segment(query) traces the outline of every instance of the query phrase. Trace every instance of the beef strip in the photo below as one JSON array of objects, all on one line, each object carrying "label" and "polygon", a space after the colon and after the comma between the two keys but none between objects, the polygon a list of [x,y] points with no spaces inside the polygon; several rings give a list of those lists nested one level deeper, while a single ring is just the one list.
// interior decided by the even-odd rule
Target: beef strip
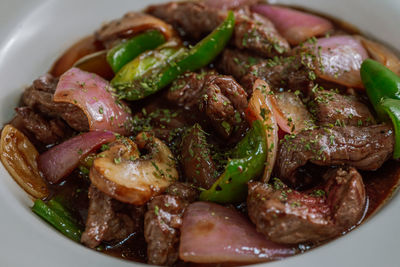
[{"label": "beef strip", "polygon": [[57,103],[53,101],[53,97],[57,84],[58,80],[49,74],[40,77],[34,81],[32,85],[25,90],[22,96],[21,103],[23,106],[27,106],[44,116],[48,118],[61,118],[67,122],[70,127],[78,131],[84,132],[89,130],[89,126],[87,118],[83,111],[76,106],[68,103]]},{"label": "beef strip", "polygon": [[215,79],[217,77],[217,73],[210,71],[202,71],[201,73],[197,73],[191,72],[185,74],[173,82],[172,86],[171,86],[166,95],[166,97],[169,101],[182,108],[189,111],[194,112],[198,111],[199,100],[203,96],[204,92],[204,85],[207,81]]},{"label": "beef strip", "polygon": [[306,94],[314,87],[314,81],[313,72],[304,64],[299,56],[290,56],[292,57],[278,58],[267,60],[262,60],[260,63],[250,66],[247,73],[239,82],[248,90],[253,86],[255,80],[259,78],[265,80],[274,91],[279,91],[282,89],[289,90],[293,92],[298,91],[304,92]]},{"label": "beef strip", "polygon": [[223,51],[219,61],[218,59],[217,67],[220,72],[227,75],[232,75],[239,82],[245,75],[249,73],[249,69],[254,65],[264,61],[264,59],[260,58],[249,53],[238,49],[227,48]]},{"label": "beef strip", "polygon": [[285,244],[294,244],[311,241],[312,242],[322,241],[331,238],[348,230],[359,222],[365,209],[366,197],[365,189],[361,175],[353,168],[345,169],[337,168],[329,171],[325,176],[327,181],[323,189],[316,190],[306,193],[299,192],[291,189],[278,180],[272,185],[255,182],[249,183],[249,193],[247,203],[249,217],[256,225],[258,231],[264,234],[272,241]]},{"label": "beef strip", "polygon": [[309,104],[310,110],[316,117],[320,125],[335,124],[333,125],[367,126],[375,123],[374,118],[367,106],[359,100],[358,100],[356,96],[344,95],[332,90],[317,90],[312,91],[312,100]]},{"label": "beef strip", "polygon": [[279,150],[276,167],[278,176],[287,183],[296,184],[296,172],[299,167],[303,166],[308,162],[321,166],[344,165],[349,165],[362,170],[375,170],[381,167],[382,164],[391,157],[394,147],[394,139],[393,128],[389,125],[383,124],[363,127],[350,126],[342,127],[335,126],[331,127],[323,127],[303,131],[296,135],[288,135],[280,145]]},{"label": "beef strip", "polygon": [[193,112],[196,112],[200,117],[205,115],[211,123],[219,135],[226,139],[239,133],[246,127],[244,112],[247,107],[247,94],[244,90],[232,77],[228,76],[217,75],[212,73],[207,73],[197,74],[189,73],[174,82],[167,94],[167,98],[170,102]]},{"label": "beef strip", "polygon": [[204,86],[205,92],[202,99],[202,103],[200,105],[200,111],[204,112],[210,120],[214,128],[223,137],[228,138],[232,133],[237,131],[243,124],[244,120],[244,112],[247,107],[247,94],[244,90],[232,77],[226,76],[219,76],[212,80],[207,81]]},{"label": "beef strip", "polygon": [[177,196],[167,195],[162,195],[154,198],[148,204],[148,210],[145,215],[144,228],[144,232],[147,245],[148,263],[156,265],[167,265],[169,266],[175,263],[178,259],[178,252],[180,233],[180,228],[182,224],[182,219],[183,213],[188,204],[188,202]]},{"label": "beef strip", "polygon": [[97,246],[104,241],[120,241],[126,238],[132,233],[143,230],[143,217],[145,210],[143,206],[138,206],[128,205],[115,200],[98,190],[95,186],[91,185],[89,189],[89,206],[88,215],[86,223],[86,228],[81,237],[81,242],[87,246],[93,248]]},{"label": "beef strip", "polygon": [[72,133],[69,128],[62,120],[58,119],[51,119],[47,120],[39,114],[34,112],[31,108],[27,107],[20,107],[16,109],[16,118],[12,121],[19,121],[19,125],[15,125],[16,127],[24,132],[27,131],[32,134],[35,139],[42,143],[46,145],[53,144],[57,143],[65,139],[65,137]]},{"label": "beef strip", "polygon": [[187,201],[187,202],[191,203],[197,200],[199,196],[199,192],[192,184],[180,182],[175,182],[166,189],[165,193],[172,196],[176,196],[183,200]]},{"label": "beef strip", "polygon": [[217,171],[213,161],[210,154],[210,150],[207,144],[206,136],[202,129],[200,125],[196,124],[188,130],[183,138],[181,148],[181,160],[185,179],[189,183],[191,183],[197,187],[200,187],[208,190],[217,179]]},{"label": "beef strip", "polygon": [[[172,2],[170,3],[150,6],[147,10],[148,13],[165,21],[181,31],[184,35],[197,40],[205,36],[215,29],[226,17],[226,12],[207,6],[200,2]],[[233,44],[240,49],[247,49],[255,52],[261,55],[271,57],[282,54],[290,50],[290,46],[284,38],[280,36],[272,23],[266,18],[251,12],[247,8],[236,12],[236,22],[233,39]]]}]

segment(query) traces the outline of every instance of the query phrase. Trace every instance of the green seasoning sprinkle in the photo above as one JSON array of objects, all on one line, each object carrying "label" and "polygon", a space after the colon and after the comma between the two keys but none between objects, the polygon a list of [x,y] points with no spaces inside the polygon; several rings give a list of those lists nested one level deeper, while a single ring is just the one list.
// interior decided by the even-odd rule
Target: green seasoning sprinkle
[{"label": "green seasoning sprinkle", "polygon": [[114,158],[114,163],[116,164],[120,164],[122,160],[121,157],[117,157],[119,158]]},{"label": "green seasoning sprinkle", "polygon": [[156,214],[158,217],[159,213],[159,207],[156,205],[154,209],[155,216]]},{"label": "green seasoning sprinkle", "polygon": [[100,106],[99,109],[99,113],[102,114],[104,113],[103,106]]},{"label": "green seasoning sprinkle", "polygon": [[83,150],[81,149],[79,149],[78,152],[79,155],[82,155],[83,154]]}]

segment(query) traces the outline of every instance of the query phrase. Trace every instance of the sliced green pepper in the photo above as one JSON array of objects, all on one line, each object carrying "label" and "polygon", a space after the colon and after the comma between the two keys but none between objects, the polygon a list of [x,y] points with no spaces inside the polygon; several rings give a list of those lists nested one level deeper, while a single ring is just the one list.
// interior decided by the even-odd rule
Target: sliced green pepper
[{"label": "sliced green pepper", "polygon": [[231,38],[234,30],[235,22],[235,17],[233,12],[229,11],[228,15],[222,24],[190,50],[188,55],[174,65],[170,66],[161,76],[157,83],[157,88],[163,88],[173,81],[180,75],[187,71],[194,71],[203,67],[204,67],[214,60],[223,50]]},{"label": "sliced green pepper", "polygon": [[[173,81],[180,75],[187,71],[193,71],[201,68],[212,62],[221,52],[227,44],[233,33],[235,22],[235,18],[233,12],[229,11],[228,15],[224,22],[220,25],[211,33],[190,50],[171,61],[159,67],[150,59],[145,63],[141,64],[147,66],[153,64],[156,66],[148,68],[154,70],[154,74],[149,77],[147,76],[138,81],[135,73],[140,72],[134,68],[140,68],[134,64],[129,68],[125,69],[125,67],[121,69],[111,83],[119,92],[121,98],[125,98],[129,100],[139,100],[151,94],[155,93],[169,84]],[[139,92],[135,94],[136,89]]]},{"label": "sliced green pepper", "polygon": [[124,66],[116,75],[111,82],[111,84],[117,91],[120,98],[131,100],[136,100],[141,99],[153,93],[154,93],[154,87],[150,86],[148,81],[153,81],[165,69],[177,59],[183,56],[187,51],[187,49],[181,46],[181,44],[173,40],[163,45],[155,50],[147,51]]},{"label": "sliced green pepper", "polygon": [[381,105],[381,101],[385,98],[397,99],[400,100],[400,77],[384,66],[378,62],[371,59],[366,59],[361,66],[360,74],[368,96],[377,113],[379,118],[383,120],[386,118],[386,114]]},{"label": "sliced green pepper", "polygon": [[111,67],[115,74],[126,64],[132,60],[145,51],[153,49],[166,42],[165,38],[163,34],[157,30],[152,30],[135,36],[127,41],[120,44],[114,47],[107,52],[107,61]]},{"label": "sliced green pepper", "polygon": [[400,158],[400,100],[386,98],[381,101],[381,107],[383,111],[387,114],[392,121],[394,127],[395,133],[395,146],[393,156],[394,160]]},{"label": "sliced green pepper", "polygon": [[393,157],[395,159],[400,158],[400,77],[378,62],[371,59],[366,59],[361,66],[361,77],[367,92],[368,97],[381,120],[391,120],[393,124],[395,132],[395,145]]},{"label": "sliced green pepper", "polygon": [[202,192],[200,196],[200,200],[222,203],[236,203],[245,200],[247,193],[247,188],[246,184],[252,179],[262,174],[267,156],[267,145],[266,132],[263,123],[258,120],[253,122],[252,128],[250,130],[246,135],[237,145],[232,152],[232,157],[227,164],[224,172],[213,185],[210,189]]},{"label": "sliced green pepper", "polygon": [[70,213],[66,213],[65,209],[58,203],[53,201],[52,205],[48,205],[40,199],[37,199],[34,203],[32,210],[34,212],[42,218],[49,223],[63,234],[69,238],[77,242],[80,242],[81,235],[82,231],[79,225],[75,223],[73,219],[68,217]]}]

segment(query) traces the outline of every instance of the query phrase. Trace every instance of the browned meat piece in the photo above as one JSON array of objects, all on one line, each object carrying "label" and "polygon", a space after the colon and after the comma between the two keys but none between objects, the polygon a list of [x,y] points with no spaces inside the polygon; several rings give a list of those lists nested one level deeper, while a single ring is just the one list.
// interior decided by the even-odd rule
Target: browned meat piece
[{"label": "browned meat piece", "polygon": [[27,107],[16,108],[16,117],[14,121],[18,120],[20,122],[15,126],[23,131],[27,131],[34,136],[37,140],[46,145],[53,144],[57,143],[61,141],[71,133],[71,131],[65,123],[59,119],[54,119],[46,120],[40,115],[34,112],[31,108]]},{"label": "browned meat piece", "polygon": [[67,122],[72,128],[78,131],[88,131],[89,127],[87,118],[81,109],[71,104],[65,103],[57,103],[53,101],[53,95],[55,91],[58,80],[49,74],[42,76],[33,82],[33,85],[26,89],[22,96],[22,105],[27,106],[49,118],[61,118]]},{"label": "browned meat piece", "polygon": [[331,124],[341,126],[367,126],[375,123],[374,118],[367,106],[354,96],[349,96],[340,94],[332,90],[313,90],[312,95],[313,101],[309,104],[310,110],[317,118],[320,125],[326,125]]},{"label": "browned meat piece", "polygon": [[197,111],[200,99],[204,93],[203,87],[206,82],[213,79],[217,77],[217,73],[210,71],[204,71],[199,74],[194,72],[184,74],[184,76],[174,81],[168,92],[166,96],[169,101],[187,110],[193,111]]},{"label": "browned meat piece", "polygon": [[210,120],[213,126],[220,135],[227,138],[243,124],[244,118],[244,112],[247,107],[247,94],[239,84],[229,76],[219,76],[212,80],[207,81],[204,86],[205,90],[205,94],[203,95],[202,102],[200,105],[200,110],[204,112]]},{"label": "browned meat piece", "polygon": [[297,56],[293,57],[288,57],[279,59],[277,58],[269,60],[264,60],[257,64],[252,66],[248,70],[248,74],[241,79],[240,83],[247,89],[252,88],[254,81],[258,78],[265,80],[274,91],[278,91],[281,89],[290,90],[294,92],[298,90],[307,93],[314,85],[313,81],[315,78],[312,71],[301,61],[300,57]]},{"label": "browned meat piece", "polygon": [[222,73],[228,75],[232,75],[239,82],[245,75],[249,73],[249,69],[254,65],[259,63],[264,60],[258,57],[255,57],[250,54],[238,49],[232,49],[226,48],[222,53],[222,55],[218,63],[218,70]]},{"label": "browned meat piece", "polygon": [[280,146],[276,166],[279,177],[288,183],[296,184],[296,179],[295,175],[298,168],[305,165],[308,162],[321,166],[344,165],[349,165],[362,170],[375,170],[381,167],[382,164],[391,157],[394,147],[394,136],[392,126],[383,124],[364,127],[349,126],[343,127],[334,126],[330,128],[321,128],[303,131],[296,135],[287,137]]},{"label": "browned meat piece", "polygon": [[[187,36],[198,40],[214,30],[226,17],[226,11],[223,11],[209,7],[200,2],[172,2],[170,3],[150,6],[147,10],[148,13],[157,17],[165,21],[181,31]],[[236,11],[236,24],[234,32],[233,42],[237,48],[243,49],[247,49],[261,55],[271,57],[282,54],[290,50],[290,46],[284,38],[280,36],[272,23],[267,19],[257,14],[252,13],[247,9]]]},{"label": "browned meat piece", "polygon": [[178,257],[178,252],[180,233],[180,228],[182,224],[182,219],[183,213],[188,204],[189,203],[176,196],[166,195],[162,195],[156,197],[148,203],[148,210],[145,215],[144,227],[144,231],[147,247],[148,263],[156,265],[171,265],[177,261]]},{"label": "browned meat piece", "polygon": [[172,103],[185,108],[193,112],[197,112],[202,116],[206,115],[215,129],[222,137],[227,138],[242,130],[246,124],[244,118],[244,112],[247,107],[247,94],[244,90],[232,77],[228,76],[216,75],[212,73],[204,73],[200,74],[187,74],[182,78],[175,81],[167,95],[167,99]]},{"label": "browned meat piece", "polygon": [[209,189],[216,180],[217,176],[216,168],[210,154],[210,151],[208,147],[206,137],[200,125],[196,124],[190,129],[189,129],[183,138],[181,147],[182,163],[183,168],[184,176],[187,182],[199,187],[206,189]]},{"label": "browned meat piece", "polygon": [[165,193],[172,196],[176,196],[190,203],[191,203],[197,200],[199,195],[199,191],[192,185],[188,183],[176,182],[170,186],[166,189]]},{"label": "browned meat piece", "polygon": [[333,216],[333,220],[336,226],[339,227],[339,231],[347,230],[354,225],[358,223],[363,214],[366,200],[366,193],[362,178],[355,168],[350,167],[348,170],[340,169],[332,169],[325,173],[324,178],[327,182],[324,189],[328,193],[327,202]]},{"label": "browned meat piece", "polygon": [[92,185],[89,189],[89,206],[88,215],[86,223],[86,228],[81,237],[81,242],[87,246],[93,248],[99,245],[103,241],[119,241],[124,239],[134,232],[143,230],[143,224],[144,207],[130,205],[124,204],[113,199],[107,195],[101,192],[95,187]]},{"label": "browned meat piece", "polygon": [[264,234],[271,240],[278,243],[289,244],[294,244],[311,241],[313,242],[326,240],[342,233],[358,223],[361,218],[365,208],[366,196],[365,190],[361,175],[353,167],[346,170],[340,168],[329,171],[326,176],[327,180],[324,190],[319,189],[309,193],[302,193],[291,189],[278,180],[275,181],[274,185],[270,185],[257,182],[250,183],[249,188],[249,193],[247,202],[249,217],[256,225],[258,231]]}]

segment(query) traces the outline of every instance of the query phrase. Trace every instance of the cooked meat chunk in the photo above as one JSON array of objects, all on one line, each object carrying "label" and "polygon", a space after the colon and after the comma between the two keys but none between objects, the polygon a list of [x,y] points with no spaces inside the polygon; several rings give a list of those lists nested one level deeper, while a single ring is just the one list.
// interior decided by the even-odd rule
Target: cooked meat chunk
[{"label": "cooked meat chunk", "polygon": [[340,94],[332,90],[315,90],[312,94],[313,99],[310,104],[311,111],[317,118],[320,125],[335,124],[333,125],[363,126],[367,126],[375,123],[374,118],[367,106],[354,96],[349,96]]},{"label": "cooked meat chunk", "polygon": [[223,52],[221,57],[218,63],[218,70],[222,73],[228,75],[232,75],[239,82],[249,71],[250,67],[265,60],[258,57],[256,57],[244,51],[237,49],[232,49],[226,48]]},{"label": "cooked meat chunk", "polygon": [[99,245],[103,241],[119,241],[124,239],[136,231],[142,231],[143,227],[143,216],[145,211],[143,206],[136,206],[124,204],[99,191],[95,186],[91,185],[89,189],[89,206],[88,215],[86,223],[86,228],[81,237],[81,242],[87,246],[93,248]]},{"label": "cooked meat chunk", "polygon": [[344,169],[339,168],[330,170],[326,177],[328,179],[324,188],[307,193],[302,193],[291,189],[278,180],[272,185],[256,182],[250,183],[247,205],[250,219],[255,223],[258,231],[264,234],[271,240],[278,243],[289,244],[294,244],[311,241],[313,242],[326,240],[340,234],[359,222],[365,209],[366,195],[364,186],[361,175],[354,168]]},{"label": "cooked meat chunk", "polygon": [[328,194],[327,203],[333,215],[333,220],[336,226],[339,227],[339,231],[345,230],[358,223],[364,211],[366,200],[366,193],[362,178],[355,168],[351,167],[347,169],[338,168],[329,170],[324,174],[324,178],[327,182],[324,188]]},{"label": "cooked meat chunk", "polygon": [[204,71],[200,73],[189,72],[185,74],[180,78],[174,81],[168,92],[166,96],[169,101],[186,110],[194,111],[194,112],[198,110],[199,100],[204,94],[204,85],[207,81],[215,79],[217,77],[217,73],[210,71]]},{"label": "cooked meat chunk", "polygon": [[234,80],[230,77],[226,76],[219,76],[212,80],[207,81],[204,86],[205,90],[200,106],[200,110],[205,113],[218,133],[223,137],[227,138],[243,124],[244,118],[244,112],[247,107],[247,94],[241,86]]},{"label": "cooked meat chunk", "polygon": [[167,195],[162,195],[156,197],[148,203],[148,210],[145,215],[144,228],[144,232],[147,245],[148,263],[156,265],[171,265],[177,261],[178,257],[178,250],[180,234],[180,228],[182,224],[182,219],[183,213],[188,204],[188,203],[177,196]]},{"label": "cooked meat chunk", "polygon": [[200,125],[196,124],[188,130],[182,140],[181,152],[182,160],[181,158],[185,178],[187,182],[199,187],[206,189],[209,189],[216,180],[217,176],[216,168],[210,154],[210,151],[208,147],[206,137]]},{"label": "cooked meat chunk", "polygon": [[199,192],[192,184],[179,182],[176,182],[170,186],[166,189],[165,193],[172,196],[176,196],[190,203],[191,203],[197,200],[199,195]]},{"label": "cooked meat chunk", "polygon": [[278,155],[277,166],[278,177],[288,183],[295,184],[296,180],[295,174],[297,169],[309,162],[321,166],[344,165],[349,165],[362,170],[376,170],[392,155],[394,147],[394,136],[392,127],[388,125],[383,124],[364,127],[349,126],[343,127],[334,126],[329,128],[322,127],[315,129],[303,131],[296,135],[287,137],[280,146]]},{"label": "cooked meat chunk", "polygon": [[27,106],[40,113],[44,116],[50,118],[61,118],[67,122],[70,127],[78,131],[89,131],[89,126],[87,118],[81,109],[71,104],[65,103],[57,103],[53,101],[53,97],[58,80],[49,74],[46,75],[42,76],[33,82],[32,86],[26,89],[21,98],[22,105]]},{"label": "cooked meat chunk", "polygon": [[278,91],[282,89],[289,90],[293,92],[298,90],[307,93],[314,85],[313,78],[313,72],[304,64],[299,56],[292,56],[294,57],[277,58],[269,60],[264,60],[248,68],[248,74],[241,79],[240,83],[247,89],[252,88],[254,81],[258,78],[265,80],[274,91]]},{"label": "cooked meat chunk", "polygon": [[[181,31],[185,35],[191,38],[198,40],[214,30],[226,17],[226,12],[209,7],[200,2],[172,2],[170,3],[150,6],[147,10],[148,13],[157,17],[165,21]],[[261,55],[271,57],[282,54],[290,50],[290,46],[284,38],[280,36],[272,23],[267,19],[257,14],[252,13],[247,9],[236,11],[236,24],[234,32],[233,42],[236,47],[240,49],[247,49],[255,52]]]},{"label": "cooked meat chunk", "polygon": [[15,120],[19,120],[19,125],[17,126],[19,129],[27,131],[33,135],[37,140],[46,145],[50,144],[54,144],[63,140],[67,136],[69,135],[70,131],[68,127],[64,122],[59,119],[51,119],[47,120],[37,113],[34,112],[31,108],[27,107],[21,107],[15,109],[17,114]]},{"label": "cooked meat chunk", "polygon": [[174,82],[167,95],[167,98],[170,102],[189,110],[206,116],[209,120],[219,135],[225,138],[229,138],[234,133],[242,130],[245,124],[244,116],[244,112],[247,107],[247,94],[244,90],[232,77],[228,76],[216,75],[207,73],[201,74],[188,74]]}]

